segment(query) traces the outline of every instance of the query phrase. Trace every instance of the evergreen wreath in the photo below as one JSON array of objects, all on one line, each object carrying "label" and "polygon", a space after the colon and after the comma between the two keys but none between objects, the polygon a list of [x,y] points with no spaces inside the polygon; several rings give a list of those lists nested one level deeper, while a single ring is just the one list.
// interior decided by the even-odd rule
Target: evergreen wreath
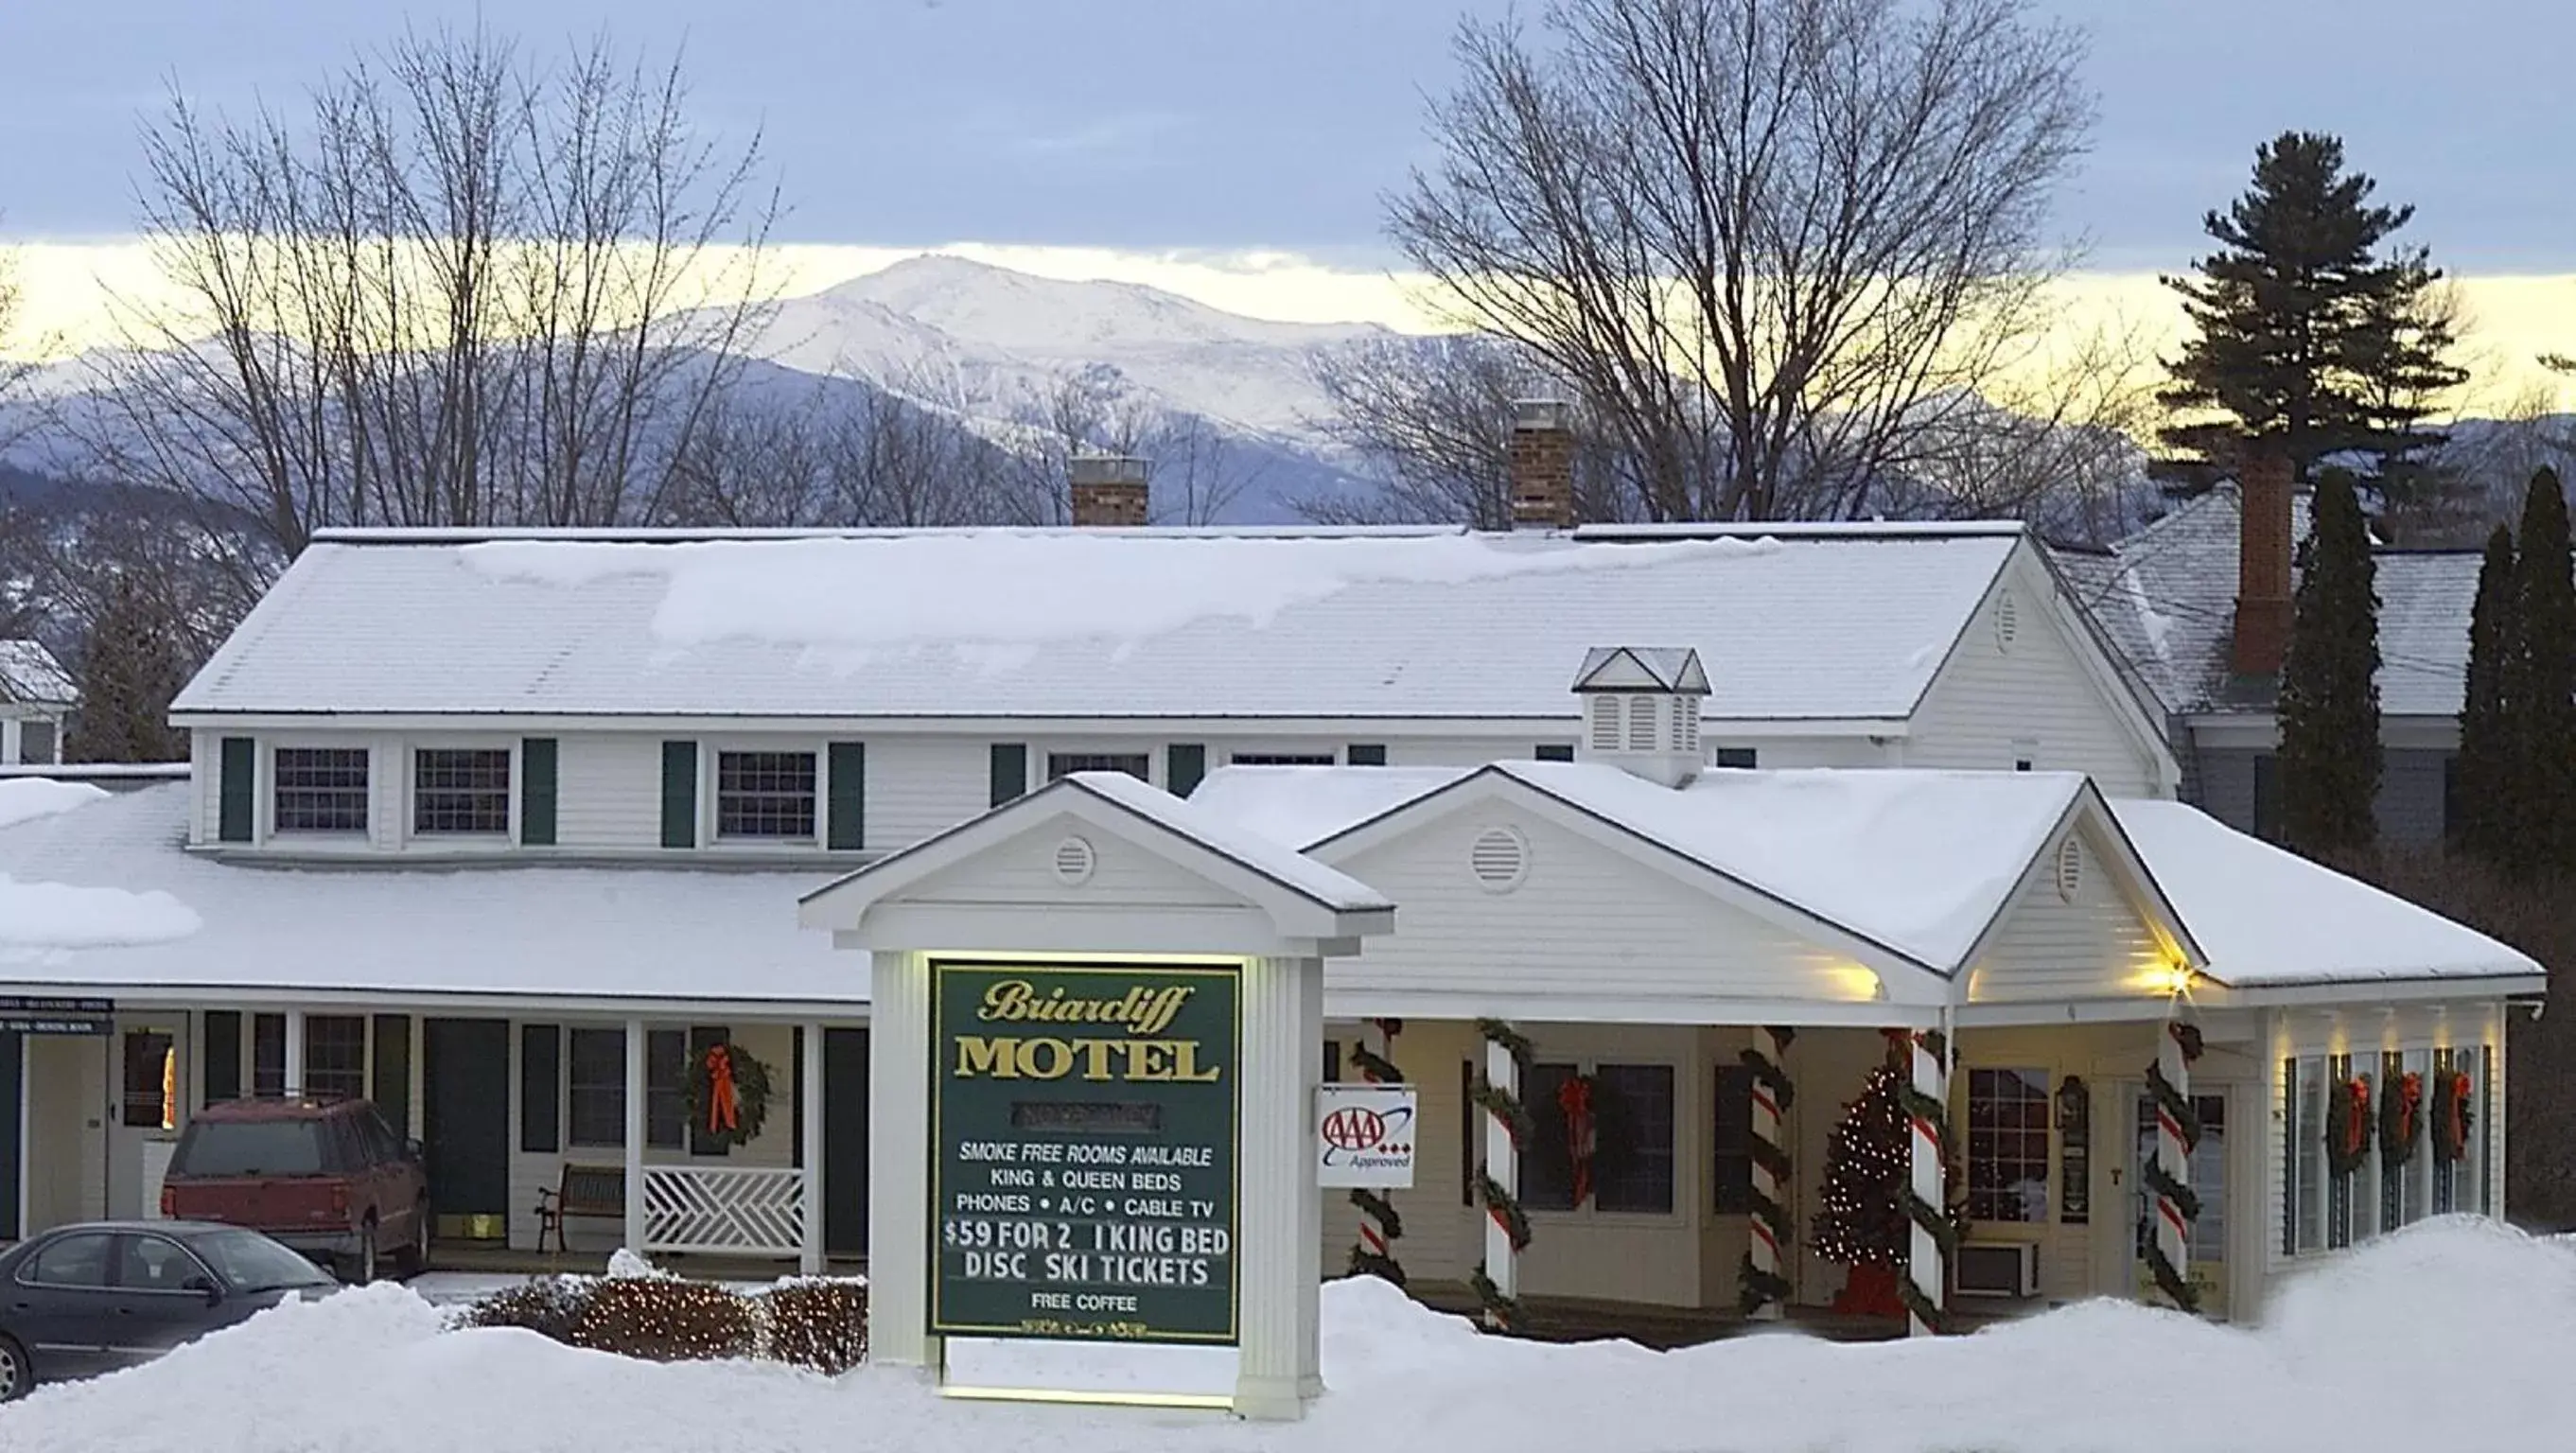
[{"label": "evergreen wreath", "polygon": [[2357,1172],[2366,1159],[2372,1140],[2372,1107],[2370,1078],[2365,1074],[2352,1076],[2330,1088],[2324,1135],[2329,1169],[2335,1177],[2349,1177]]},{"label": "evergreen wreath", "polygon": [[2423,1077],[2419,1073],[2407,1072],[2387,1077],[2382,1088],[2379,1113],[2379,1141],[2383,1165],[2392,1172],[2400,1170],[2413,1158],[2422,1130]]},{"label": "evergreen wreath", "polygon": [[764,1124],[771,1086],[768,1068],[754,1056],[729,1041],[719,1041],[693,1058],[687,1083],[688,1128],[693,1139],[703,1138],[726,1148],[740,1146],[758,1137]]},{"label": "evergreen wreath", "polygon": [[2466,1072],[2451,1072],[2439,1078],[2439,1099],[2433,1120],[2432,1147],[2436,1163],[2445,1166],[2457,1164],[2465,1160],[2474,1123],[2473,1080]]}]

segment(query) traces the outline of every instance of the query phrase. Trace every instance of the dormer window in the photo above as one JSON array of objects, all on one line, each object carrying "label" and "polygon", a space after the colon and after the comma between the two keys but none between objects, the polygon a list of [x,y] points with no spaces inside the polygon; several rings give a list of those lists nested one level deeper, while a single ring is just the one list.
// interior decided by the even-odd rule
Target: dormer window
[{"label": "dormer window", "polygon": [[363,834],[368,830],[369,752],[366,748],[279,748],[273,756],[272,828],[276,833]]},{"label": "dormer window", "polygon": [[788,751],[722,751],[717,754],[716,835],[719,840],[790,842],[815,840],[817,818],[817,766],[815,753]]}]

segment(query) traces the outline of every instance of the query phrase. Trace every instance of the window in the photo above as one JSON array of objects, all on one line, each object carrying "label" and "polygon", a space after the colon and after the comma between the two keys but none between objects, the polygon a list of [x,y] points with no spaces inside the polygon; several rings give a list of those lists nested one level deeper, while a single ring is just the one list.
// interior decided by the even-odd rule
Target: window
[{"label": "window", "polygon": [[2401,1073],[2414,1074],[2420,1094],[2417,1112],[2417,1128],[2414,1152],[2401,1173],[2398,1213],[2399,1224],[2412,1224],[2425,1218],[2429,1213],[2434,1155],[2432,1151],[2430,1110],[2435,1087],[2428,1051],[2414,1050],[2403,1054]]},{"label": "window", "polygon": [[2049,1215],[2050,1106],[2046,1071],[1971,1068],[1967,1103],[1966,1216],[1972,1222],[2045,1223]]},{"label": "window", "polygon": [[273,830],[280,833],[364,833],[368,826],[369,753],[365,748],[280,748],[273,753]]},{"label": "window", "polygon": [[172,1035],[155,1031],[128,1031],[123,1038],[121,1122],[125,1127],[164,1130],[175,1128],[175,1051]]},{"label": "window", "polygon": [[2289,1140],[2291,1248],[2294,1253],[2318,1251],[2325,1246],[2326,1205],[2325,1124],[2327,1062],[2321,1055],[2292,1060],[2290,1110],[2284,1129]]},{"label": "window", "polygon": [[210,1285],[212,1276],[196,1258],[172,1240],[156,1235],[129,1234],[123,1238],[119,1285],[126,1290],[173,1293],[188,1292],[191,1280]]},{"label": "window", "polygon": [[570,1031],[567,1112],[567,1140],[574,1146],[618,1147],[623,1145],[625,1105],[625,1032],[621,1029],[575,1028]]},{"label": "window", "polygon": [[447,834],[506,835],[510,830],[511,798],[511,753],[506,749],[420,749],[415,752],[413,832],[424,835]]},{"label": "window", "polygon": [[1338,759],[1330,753],[1312,754],[1282,753],[1234,753],[1228,759],[1232,766],[1316,766],[1329,767],[1338,765]]},{"label": "window", "polygon": [[360,1015],[308,1015],[305,1022],[305,1065],[301,1088],[307,1094],[360,1098],[365,1095],[365,1018]]},{"label": "window", "polygon": [[1573,745],[1562,743],[1541,743],[1534,748],[1534,759],[1539,761],[1568,762],[1575,760],[1575,749]]},{"label": "window", "polygon": [[1320,1072],[1321,1082],[1326,1084],[1339,1083],[1342,1079],[1342,1053],[1340,1041],[1327,1039],[1323,1042]]},{"label": "window", "polygon": [[647,1146],[655,1148],[679,1149],[687,1145],[686,1087],[689,1069],[688,1040],[684,1030],[649,1030],[647,1041]]},{"label": "window", "polygon": [[[1591,1164],[1591,1207],[1604,1213],[1669,1214],[1674,1208],[1675,1122],[1673,1066],[1605,1064],[1595,1064],[1590,1075],[1594,1152]],[[1574,1063],[1536,1063],[1524,1078],[1521,1098],[1530,1110],[1536,1133],[1520,1158],[1520,1198],[1533,1210],[1575,1210],[1572,1157],[1560,1095],[1582,1069]]]},{"label": "window", "polygon": [[1712,1155],[1712,1171],[1714,1186],[1713,1209],[1718,1214],[1750,1214],[1752,1207],[1752,1109],[1754,1080],[1751,1071],[1741,1064],[1718,1066],[1716,1075]]},{"label": "window", "polygon": [[2034,770],[2038,753],[2038,746],[2035,740],[2023,739],[2011,743],[2012,768],[2017,772],[2030,772]]},{"label": "window", "polygon": [[1149,780],[1149,755],[1141,753],[1050,753],[1047,759],[1047,778],[1051,781],[1079,772],[1121,772],[1141,780]]},{"label": "window", "polygon": [[1565,1085],[1579,1074],[1578,1064],[1535,1062],[1521,1079],[1520,1098],[1529,1111],[1535,1133],[1520,1155],[1518,1194],[1525,1209],[1565,1211],[1574,1209],[1572,1171],[1565,1121],[1559,1107],[1559,1096]]},{"label": "window", "polygon": [[2255,836],[2268,842],[2279,842],[2281,834],[2280,810],[2276,760],[2273,754],[2267,752],[2256,755],[2252,761],[2251,807],[2252,817],[2251,830]]},{"label": "window", "polygon": [[814,840],[816,833],[817,758],[812,752],[730,751],[717,753],[716,837],[780,841]]},{"label": "window", "polygon": [[54,764],[57,759],[58,740],[56,724],[48,720],[30,720],[22,723],[20,761],[31,764]]},{"label": "window", "polygon": [[253,1015],[252,1050],[252,1094],[256,1097],[275,1097],[283,1094],[285,1085],[284,1019],[282,1014],[263,1013]]},{"label": "window", "polygon": [[24,1283],[75,1288],[103,1288],[108,1285],[114,1236],[104,1233],[83,1233],[64,1236],[46,1245],[19,1271],[18,1278]]},{"label": "window", "polygon": [[1741,747],[1720,747],[1713,750],[1712,758],[1715,766],[1722,769],[1751,770],[1758,766],[1758,749]]}]

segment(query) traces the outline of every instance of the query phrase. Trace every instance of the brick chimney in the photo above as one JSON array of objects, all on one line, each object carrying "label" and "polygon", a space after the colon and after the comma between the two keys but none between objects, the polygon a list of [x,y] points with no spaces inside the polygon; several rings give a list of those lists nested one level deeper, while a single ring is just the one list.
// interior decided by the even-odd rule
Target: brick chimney
[{"label": "brick chimney", "polygon": [[2293,620],[2292,567],[2293,474],[2289,458],[2271,449],[2252,454],[2240,470],[2241,509],[2238,592],[2232,654],[2233,671],[2240,676],[2277,676],[2284,662]]},{"label": "brick chimney", "polygon": [[1562,402],[1542,400],[1516,401],[1508,452],[1509,515],[1515,530],[1569,529],[1574,525],[1574,438],[1570,423],[1570,407]]},{"label": "brick chimney", "polygon": [[1149,466],[1145,460],[1130,457],[1105,455],[1077,455],[1069,461],[1070,515],[1074,526],[1096,528],[1142,528],[1149,523]]}]

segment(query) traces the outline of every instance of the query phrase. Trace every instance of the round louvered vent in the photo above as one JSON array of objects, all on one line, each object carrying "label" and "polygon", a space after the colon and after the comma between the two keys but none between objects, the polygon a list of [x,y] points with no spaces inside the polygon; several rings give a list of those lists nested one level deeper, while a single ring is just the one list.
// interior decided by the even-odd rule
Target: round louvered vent
[{"label": "round louvered vent", "polygon": [[1091,878],[1096,866],[1096,856],[1092,845],[1085,839],[1075,836],[1064,839],[1054,852],[1053,869],[1057,880],[1067,886],[1080,886]]},{"label": "round louvered vent", "polygon": [[2007,591],[1999,597],[1995,608],[1994,629],[1999,650],[2009,651],[2015,643],[2018,631],[2018,613],[2015,598]]},{"label": "round louvered vent", "polygon": [[2071,836],[2061,844],[2057,855],[2056,870],[2057,888],[2062,898],[2072,903],[2080,891],[2082,875],[2082,854],[2079,842]]},{"label": "round louvered vent", "polygon": [[1479,834],[1470,848],[1469,867],[1480,887],[1495,893],[1508,892],[1520,885],[1526,875],[1528,854],[1526,840],[1516,831],[1507,827],[1493,827]]}]

